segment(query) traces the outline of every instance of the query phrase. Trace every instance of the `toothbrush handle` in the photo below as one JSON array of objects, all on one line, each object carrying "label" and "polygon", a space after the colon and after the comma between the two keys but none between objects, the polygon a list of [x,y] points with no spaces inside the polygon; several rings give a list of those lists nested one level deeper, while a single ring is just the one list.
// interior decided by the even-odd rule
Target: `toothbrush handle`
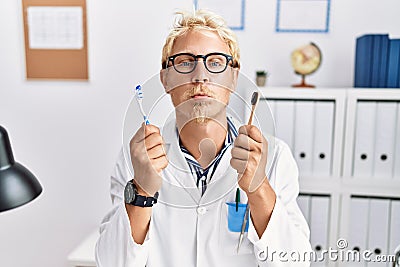
[{"label": "toothbrush handle", "polygon": [[148,116],[144,116],[144,119],[145,125],[149,125],[150,123],[147,117]]}]

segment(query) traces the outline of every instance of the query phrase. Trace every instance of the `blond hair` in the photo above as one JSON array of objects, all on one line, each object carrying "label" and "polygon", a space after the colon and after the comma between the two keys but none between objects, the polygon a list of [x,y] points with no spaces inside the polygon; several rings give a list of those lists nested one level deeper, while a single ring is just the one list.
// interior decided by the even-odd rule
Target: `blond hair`
[{"label": "blond hair", "polygon": [[191,30],[208,30],[217,32],[218,34],[225,42],[228,45],[230,54],[233,58],[233,67],[240,67],[240,62],[239,64],[240,56],[239,47],[235,33],[228,27],[224,19],[220,16],[212,12],[205,10],[198,10],[193,13],[179,11],[174,14],[178,15],[178,16],[174,23],[173,28],[167,37],[162,52],[162,68],[166,68],[167,60],[170,55],[173,46],[176,39],[180,36]]}]

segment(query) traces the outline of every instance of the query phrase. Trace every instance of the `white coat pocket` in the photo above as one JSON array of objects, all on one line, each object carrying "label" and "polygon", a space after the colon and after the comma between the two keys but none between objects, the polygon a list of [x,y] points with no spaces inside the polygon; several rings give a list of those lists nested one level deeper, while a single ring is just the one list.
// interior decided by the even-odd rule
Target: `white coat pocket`
[{"label": "white coat pocket", "polygon": [[228,202],[226,203],[221,203],[226,207],[222,207],[222,213],[220,226],[219,237],[219,242],[221,247],[223,248],[224,254],[229,255],[240,255],[249,254],[253,253],[253,247],[252,243],[248,240],[247,235],[249,220],[247,223],[244,234],[243,240],[237,253],[237,248],[239,243],[239,239],[244,217],[247,204],[239,203],[238,207],[238,211],[236,211],[236,203]]}]

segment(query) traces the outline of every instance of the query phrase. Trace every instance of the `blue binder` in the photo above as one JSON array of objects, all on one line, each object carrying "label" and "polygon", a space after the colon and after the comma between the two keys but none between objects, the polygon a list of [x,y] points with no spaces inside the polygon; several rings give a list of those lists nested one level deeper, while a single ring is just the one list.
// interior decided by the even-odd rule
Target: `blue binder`
[{"label": "blue binder", "polygon": [[354,87],[370,87],[372,63],[373,43],[373,34],[368,34],[357,38],[356,43],[356,51]]},{"label": "blue binder", "polygon": [[380,55],[380,37],[377,35],[373,35],[372,37],[373,41],[373,45],[372,58],[370,73],[371,77],[370,83],[368,87],[370,87],[374,88],[378,87],[378,80],[380,64],[379,65]]},{"label": "blue binder", "polygon": [[374,88],[378,88],[379,86],[379,77],[380,73],[381,61],[382,55],[381,57],[382,49],[381,45],[382,41],[382,35],[378,34],[374,34],[376,35],[373,35],[373,50],[371,72],[371,76],[370,87]]},{"label": "blue binder", "polygon": [[392,88],[400,88],[400,39],[391,39],[389,43],[389,56],[388,60],[387,77],[387,87]]},{"label": "blue binder", "polygon": [[389,36],[390,35],[386,34],[380,36],[381,40],[381,49],[380,68],[378,78],[378,87],[381,88],[385,88],[387,85],[386,80],[387,82],[387,70],[388,66],[389,48]]}]

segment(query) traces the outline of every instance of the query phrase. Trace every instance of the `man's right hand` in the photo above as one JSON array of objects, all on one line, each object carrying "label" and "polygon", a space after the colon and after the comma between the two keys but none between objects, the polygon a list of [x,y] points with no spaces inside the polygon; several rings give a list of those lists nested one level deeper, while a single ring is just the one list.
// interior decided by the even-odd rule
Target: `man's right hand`
[{"label": "man's right hand", "polygon": [[153,125],[146,125],[142,124],[141,128],[134,135],[130,142],[130,150],[131,160],[134,171],[134,181],[138,188],[139,194],[149,196],[153,196],[161,187],[162,183],[161,172],[168,164],[164,142],[160,132],[159,128]]}]

